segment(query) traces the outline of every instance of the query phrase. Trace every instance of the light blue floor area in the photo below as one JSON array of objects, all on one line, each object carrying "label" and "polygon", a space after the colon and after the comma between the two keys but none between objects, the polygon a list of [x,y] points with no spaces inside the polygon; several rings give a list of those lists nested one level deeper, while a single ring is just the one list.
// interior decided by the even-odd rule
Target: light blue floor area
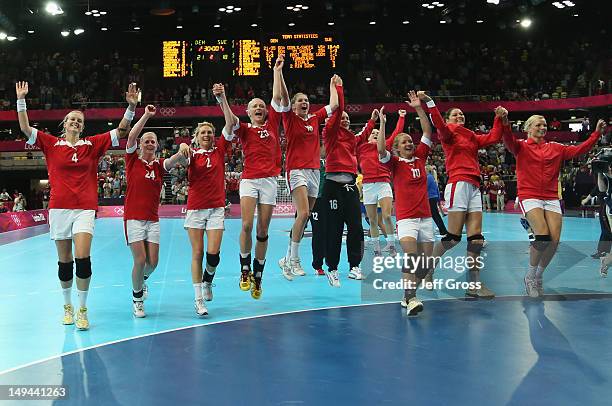
[{"label": "light blue floor area", "polygon": [[[400,301],[402,291],[373,292],[371,288],[372,274],[372,252],[366,252],[362,266],[367,278],[363,283],[347,279],[348,267],[344,250],[340,269],[342,288],[336,289],[330,287],[325,276],[315,276],[310,266],[311,258],[310,238],[305,239],[300,249],[302,262],[308,275],[290,282],[282,278],[276,261],[286,252],[288,233],[293,219],[276,217],[271,223],[267,266],[264,274],[263,297],[257,302],[238,288],[240,219],[228,219],[221,251],[221,260],[215,280],[214,299],[208,306],[210,314],[206,319],[197,318],[193,309],[193,290],[190,273],[190,245],[180,219],[161,219],[162,236],[159,266],[149,281],[150,295],[146,303],[146,319],[133,319],[131,303],[131,254],[125,243],[122,219],[97,219],[92,252],[93,279],[88,301],[91,330],[77,333],[74,327],[61,325],[63,299],[57,278],[56,251],[47,234],[0,246],[0,273],[3,279],[0,294],[0,372],[78,349],[156,332],[253,316],[320,308],[359,304],[369,301]],[[565,218],[561,246],[558,254],[545,275],[545,293],[612,293],[612,280],[601,279],[598,272],[599,262],[588,257],[594,250],[600,233],[597,219]],[[527,262],[527,238],[517,215],[485,213],[484,236],[491,242],[487,248],[487,264],[483,279],[499,295],[522,295],[524,289],[522,280]],[[418,293],[425,299],[463,297],[463,291],[442,290]],[[465,280],[465,276],[449,271],[437,272],[439,278]],[[456,247],[451,255],[461,255],[465,248]],[[72,302],[77,302],[75,290]]]}]

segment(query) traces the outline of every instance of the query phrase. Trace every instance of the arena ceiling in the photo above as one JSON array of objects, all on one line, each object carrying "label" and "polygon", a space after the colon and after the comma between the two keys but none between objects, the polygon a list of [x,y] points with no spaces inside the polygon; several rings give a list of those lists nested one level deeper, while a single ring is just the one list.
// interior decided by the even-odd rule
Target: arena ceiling
[{"label": "arena ceiling", "polygon": [[478,32],[487,27],[497,30],[520,29],[520,21],[531,18],[534,27],[546,25],[551,29],[562,30],[606,29],[605,15],[600,9],[607,0],[580,0],[564,1],[542,0],[499,0],[497,4],[491,4],[489,0],[443,0],[439,1],[419,0],[281,0],[215,0],[199,1],[177,0],[56,0],[64,13],[53,16],[45,12],[48,0],[1,0],[0,5],[0,32],[20,40],[37,36],[41,38],[60,37],[60,31],[66,30],[72,34],[75,29],[82,29],[89,35],[130,32],[158,37],[176,34],[187,35],[191,34],[204,35],[220,32],[233,35],[251,34],[255,31],[266,32],[326,30],[330,31],[369,30],[373,32],[397,32],[401,29],[425,30],[456,29]]}]

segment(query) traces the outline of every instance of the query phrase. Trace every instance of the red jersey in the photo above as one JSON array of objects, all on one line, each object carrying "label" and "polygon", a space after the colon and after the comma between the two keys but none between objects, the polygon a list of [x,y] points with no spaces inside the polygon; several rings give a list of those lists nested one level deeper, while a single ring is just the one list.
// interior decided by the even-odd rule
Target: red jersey
[{"label": "red jersey", "polygon": [[255,126],[250,123],[239,123],[239,127],[234,130],[234,134],[238,136],[242,145],[244,157],[242,179],[253,179],[279,176],[281,169],[281,155],[279,131],[281,106],[268,106],[267,120],[262,127]]},{"label": "red jersey", "polygon": [[[357,148],[357,154],[361,171],[363,175],[363,183],[391,182],[391,176],[389,167],[380,162],[376,143],[369,143],[368,139],[376,123],[372,120],[368,120],[366,126],[359,134],[359,140]],[[393,142],[396,136],[403,130],[405,117],[400,117],[398,121],[395,129],[391,136],[386,141],[386,148],[389,152],[392,148]]]},{"label": "red jersey", "polygon": [[395,194],[396,217],[398,221],[403,219],[426,218],[431,217],[431,213],[428,196],[427,183],[426,160],[430,150],[431,141],[423,137],[415,151],[414,157],[411,160],[392,155],[388,152],[386,163],[385,165],[389,167],[393,177],[393,183]]},{"label": "red jersey", "polygon": [[118,146],[119,142],[116,130],[78,140],[74,145],[62,138],[56,137],[33,128],[28,144],[37,146],[43,151],[47,164],[50,185],[52,185],[49,209],[75,209],[94,210],[98,209],[97,176],[97,167],[100,159],[111,145]]},{"label": "red jersey", "polygon": [[594,146],[601,134],[597,131],[593,132],[587,140],[579,145],[565,145],[554,142],[535,143],[533,139],[521,140],[515,139],[510,130],[504,131],[503,138],[505,146],[516,156],[516,167],[518,194],[520,200],[529,199],[558,200],[558,179],[561,166],[564,160],[568,160],[586,153]]},{"label": "red jersey", "polygon": [[326,155],[325,170],[328,173],[340,172],[349,173],[356,175],[357,169],[356,147],[359,140],[360,133],[356,135],[351,131],[340,126],[341,118],[344,111],[344,98],[342,86],[336,86],[338,93],[339,107],[332,115],[327,122],[323,130],[323,137]]},{"label": "red jersey", "polygon": [[307,118],[303,119],[292,111],[282,112],[283,123],[287,140],[286,165],[286,172],[288,173],[294,169],[319,169],[320,163],[319,125],[324,122],[325,118],[331,114],[331,108],[328,106],[320,109],[313,114],[309,114]]},{"label": "red jersey", "polygon": [[163,175],[165,171],[164,163],[164,159],[155,159],[150,163],[139,157],[136,144],[132,148],[126,150],[126,167],[127,189],[124,207],[124,220],[159,221],[158,211],[161,189],[163,186]]},{"label": "red jersey", "polygon": [[479,187],[481,173],[478,158],[478,150],[499,142],[501,140],[503,127],[509,128],[509,126],[504,126],[500,118],[496,116],[494,122],[491,132],[485,135],[478,135],[462,125],[454,124],[451,123],[447,124],[441,115],[437,107],[433,106],[430,110],[433,123],[437,130],[440,141],[444,151],[446,168],[449,178],[447,183],[455,183],[459,181],[467,182]]},{"label": "red jersey", "polygon": [[188,210],[196,210],[212,208],[225,207],[225,161],[224,159],[226,148],[229,143],[223,136],[215,141],[215,147],[209,150],[205,150],[201,148],[191,150],[191,154],[188,165],[188,180],[189,186],[188,190],[187,207]]}]

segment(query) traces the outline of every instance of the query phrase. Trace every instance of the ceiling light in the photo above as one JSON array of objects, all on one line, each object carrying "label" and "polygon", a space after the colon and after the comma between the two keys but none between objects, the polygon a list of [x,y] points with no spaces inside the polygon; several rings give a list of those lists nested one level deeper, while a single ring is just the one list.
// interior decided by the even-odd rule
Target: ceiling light
[{"label": "ceiling light", "polygon": [[106,27],[102,27],[101,29],[102,31],[106,31],[109,29]]},{"label": "ceiling light", "polygon": [[571,1],[566,0],[562,2],[568,7],[571,7],[576,6],[574,5],[576,4]]},{"label": "ceiling light", "polygon": [[30,30],[26,31],[30,34],[32,34],[36,32],[33,30]]},{"label": "ceiling light", "polygon": [[220,28],[221,26],[218,24],[216,24],[212,27],[216,28]]},{"label": "ceiling light", "polygon": [[54,2],[48,2],[45,8],[45,11],[49,14],[54,15],[52,16],[64,14],[64,12],[58,4]]},{"label": "ceiling light", "polygon": [[65,30],[63,31],[61,31],[61,35],[65,37],[66,37],[70,35],[70,32]]},{"label": "ceiling light", "polygon": [[17,39],[17,37],[13,36],[7,36],[7,40],[9,41],[13,41]]},{"label": "ceiling light", "polygon": [[376,21],[370,21],[369,24],[371,25],[375,25],[376,23]]},{"label": "ceiling light", "polygon": [[83,33],[84,31],[84,29],[80,28],[76,29],[72,32],[76,35],[79,35]]},{"label": "ceiling light", "polygon": [[529,28],[532,24],[532,20],[528,19],[530,18],[526,18],[520,21],[520,25],[524,28]]},{"label": "ceiling light", "polygon": [[99,17],[102,15],[99,13],[97,13],[92,15],[95,17]]},{"label": "ceiling light", "polygon": [[230,6],[232,5],[225,7],[230,10],[234,8],[234,6]]},{"label": "ceiling light", "polygon": [[336,23],[332,22],[329,22],[327,24],[330,26],[332,26]]},{"label": "ceiling light", "polygon": [[480,24],[484,22],[483,20],[476,20],[476,23]]},{"label": "ceiling light", "polygon": [[100,12],[96,9],[91,10],[92,13],[96,13]]},{"label": "ceiling light", "polygon": [[107,13],[106,11],[100,11],[99,14],[104,15],[108,14]]},{"label": "ceiling light", "polygon": [[233,9],[228,9],[227,8],[226,13],[230,14],[233,13]]},{"label": "ceiling light", "polygon": [[142,28],[138,26],[134,26],[133,29],[135,30],[139,30]]},{"label": "ceiling light", "polygon": [[401,23],[405,25],[410,23],[409,22],[408,20],[407,20],[405,20]]},{"label": "ceiling light", "polygon": [[293,10],[293,6],[287,6],[286,9],[289,10]]},{"label": "ceiling light", "polygon": [[305,10],[309,9],[309,6],[302,6],[302,9]]},{"label": "ceiling light", "polygon": [[5,40],[7,38],[7,34],[3,32],[0,32],[0,40]]},{"label": "ceiling light", "polygon": [[442,24],[446,24],[446,20],[440,20],[439,23]]},{"label": "ceiling light", "polygon": [[580,15],[578,14],[574,14],[573,17],[577,17]]},{"label": "ceiling light", "polygon": [[439,3],[435,5],[439,7],[444,7],[444,4],[443,3]]},{"label": "ceiling light", "polygon": [[430,9],[434,9],[436,7],[434,5],[430,5],[426,8]]},{"label": "ceiling light", "polygon": [[250,27],[256,27],[259,25],[255,23],[254,23],[250,25],[252,26]]},{"label": "ceiling light", "polygon": [[370,77],[366,77],[365,80],[366,82],[370,82],[371,80],[371,78]]},{"label": "ceiling light", "polygon": [[497,5],[500,3],[500,0],[487,0],[487,3]]},{"label": "ceiling light", "polygon": [[425,8],[429,7],[429,4],[427,3],[422,3],[422,7],[426,7]]},{"label": "ceiling light", "polygon": [[241,8],[240,7],[236,7],[235,6],[234,11],[237,11],[235,12],[241,11]]},{"label": "ceiling light", "polygon": [[176,27],[177,29],[181,29],[184,27],[181,25],[177,25]]},{"label": "ceiling light", "polygon": [[559,2],[553,2],[552,5],[559,9],[561,9],[565,8],[565,5]]},{"label": "ceiling light", "polygon": [[292,22],[287,25],[291,27],[295,26],[295,23]]},{"label": "ceiling light", "polygon": [[89,15],[87,16],[92,15],[92,12],[91,11],[87,11],[86,10],[85,15]]},{"label": "ceiling light", "polygon": [[219,11],[224,12],[226,11],[226,8],[222,7],[218,9]]}]

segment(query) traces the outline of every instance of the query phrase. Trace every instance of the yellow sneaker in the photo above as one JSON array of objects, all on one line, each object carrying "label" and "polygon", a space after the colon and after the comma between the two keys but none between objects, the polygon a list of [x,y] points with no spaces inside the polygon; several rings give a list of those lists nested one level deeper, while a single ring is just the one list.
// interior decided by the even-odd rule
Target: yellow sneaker
[{"label": "yellow sneaker", "polygon": [[64,305],[64,311],[63,324],[66,325],[70,325],[74,324],[74,312],[73,307],[74,306],[68,304]]},{"label": "yellow sneaker", "polygon": [[249,291],[251,288],[251,278],[252,273],[243,271],[242,270],[239,285],[241,290],[244,291]]},{"label": "yellow sneaker", "polygon": [[81,307],[77,313],[76,324],[77,329],[80,330],[88,330],[89,328],[89,323],[87,315],[87,308],[83,307]]},{"label": "yellow sneaker", "polygon": [[261,280],[260,278],[259,280],[255,279],[253,275],[250,275],[251,294],[252,298],[257,300],[261,298],[262,293]]}]

